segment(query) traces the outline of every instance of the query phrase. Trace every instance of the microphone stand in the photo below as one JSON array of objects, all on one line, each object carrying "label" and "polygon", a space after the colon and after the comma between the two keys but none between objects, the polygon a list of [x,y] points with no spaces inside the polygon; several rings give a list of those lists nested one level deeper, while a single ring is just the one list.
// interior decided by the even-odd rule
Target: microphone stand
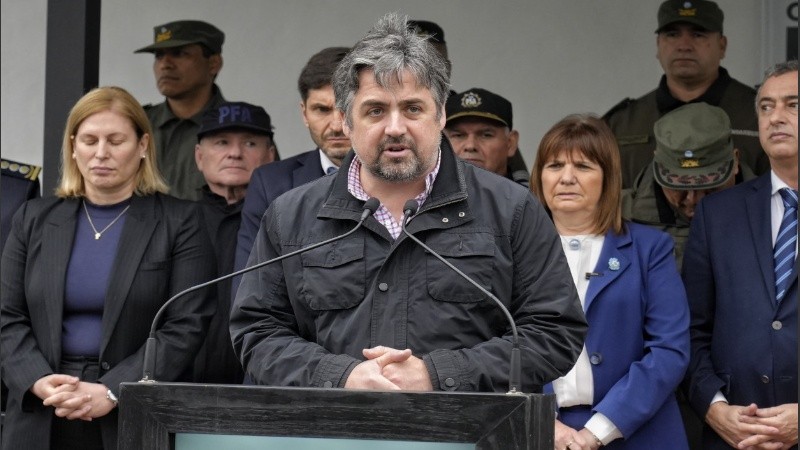
[{"label": "microphone stand", "polygon": [[513,318],[508,310],[498,298],[432,249],[420,240],[407,231],[406,224],[411,219],[411,215],[415,213],[418,209],[418,203],[413,199],[406,202],[404,209],[404,214],[401,223],[401,229],[408,237],[459,275],[479,290],[487,297],[494,301],[504,314],[511,327],[512,333],[512,347],[510,359],[509,380],[509,389],[507,394],[521,394],[521,355],[519,347],[519,341],[517,329]]}]

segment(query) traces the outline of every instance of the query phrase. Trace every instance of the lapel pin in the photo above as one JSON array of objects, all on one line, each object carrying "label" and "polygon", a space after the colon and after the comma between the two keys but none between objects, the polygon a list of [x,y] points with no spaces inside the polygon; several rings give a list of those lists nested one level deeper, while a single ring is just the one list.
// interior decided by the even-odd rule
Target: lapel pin
[{"label": "lapel pin", "polygon": [[613,271],[616,271],[620,269],[620,263],[618,259],[613,257],[609,259],[608,264],[609,269]]}]

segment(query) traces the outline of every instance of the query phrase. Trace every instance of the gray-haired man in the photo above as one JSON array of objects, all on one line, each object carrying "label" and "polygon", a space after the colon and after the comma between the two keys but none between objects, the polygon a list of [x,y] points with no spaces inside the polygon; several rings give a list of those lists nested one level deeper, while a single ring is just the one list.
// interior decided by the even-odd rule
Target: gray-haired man
[{"label": "gray-haired man", "polygon": [[445,61],[425,39],[408,30],[406,18],[391,14],[382,18],[340,63],[333,80],[336,102],[353,147],[337,173],[293,190],[276,199],[264,217],[248,266],[345,233],[356,225],[368,198],[377,198],[382,204],[359,231],[342,240],[243,276],[231,315],[231,336],[247,373],[260,384],[393,390],[503,391],[509,383],[510,326],[497,306],[401,232],[405,203],[412,198],[421,206],[408,222],[408,229],[500,299],[507,306],[517,325],[522,347],[522,390],[532,392],[571,369],[580,351],[587,326],[558,237],[548,216],[526,188],[458,160],[442,133],[445,121],[444,106],[449,86]]}]

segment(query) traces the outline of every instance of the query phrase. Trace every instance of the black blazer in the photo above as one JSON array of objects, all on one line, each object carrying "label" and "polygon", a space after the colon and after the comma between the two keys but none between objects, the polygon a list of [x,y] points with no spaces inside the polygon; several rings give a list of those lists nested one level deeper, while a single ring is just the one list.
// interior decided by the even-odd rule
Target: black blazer
[{"label": "black blazer", "polygon": [[[15,217],[2,259],[2,286],[0,310],[0,351],[4,380],[10,388],[2,445],[4,449],[48,449],[53,408],[44,406],[29,390],[36,380],[51,373],[58,373],[61,354],[61,329],[65,281],[81,200],[52,198],[35,199],[23,205]],[[212,249],[197,206],[165,195],[158,194],[144,197],[134,196],[124,226],[107,293],[102,322],[99,380],[117,394],[121,382],[139,380],[142,373],[144,347],[155,312],[172,295],[192,285],[211,279],[215,273],[215,263]],[[201,344],[209,320],[214,311],[214,289],[205,289],[180,299],[164,313],[158,331],[155,379],[166,381],[177,380],[191,365],[194,354]],[[117,409],[100,419],[106,448],[116,448]]]}]

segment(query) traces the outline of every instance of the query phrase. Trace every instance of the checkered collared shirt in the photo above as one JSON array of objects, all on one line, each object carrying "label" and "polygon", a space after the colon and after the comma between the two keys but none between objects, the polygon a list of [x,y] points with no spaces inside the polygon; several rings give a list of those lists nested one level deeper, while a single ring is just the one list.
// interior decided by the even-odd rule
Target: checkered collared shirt
[{"label": "checkered collared shirt", "polygon": [[[353,159],[348,172],[348,191],[356,198],[363,201],[368,200],[370,196],[364,191],[360,178],[360,169],[362,165],[357,155]],[[398,238],[402,230],[401,224],[394,218],[385,206],[382,203],[373,216],[383,225],[384,225],[394,239]],[[420,206],[424,203],[431,191],[440,167],[441,155],[441,149],[438,154],[436,163],[433,169],[425,178],[426,187],[415,199]]]}]

